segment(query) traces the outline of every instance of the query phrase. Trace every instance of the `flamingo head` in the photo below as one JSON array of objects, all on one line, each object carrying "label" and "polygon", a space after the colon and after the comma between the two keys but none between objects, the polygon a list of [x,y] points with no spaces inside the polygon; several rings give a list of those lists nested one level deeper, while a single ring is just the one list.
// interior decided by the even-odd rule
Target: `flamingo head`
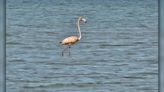
[{"label": "flamingo head", "polygon": [[86,18],[82,17],[79,17],[80,24],[81,23],[87,23]]}]

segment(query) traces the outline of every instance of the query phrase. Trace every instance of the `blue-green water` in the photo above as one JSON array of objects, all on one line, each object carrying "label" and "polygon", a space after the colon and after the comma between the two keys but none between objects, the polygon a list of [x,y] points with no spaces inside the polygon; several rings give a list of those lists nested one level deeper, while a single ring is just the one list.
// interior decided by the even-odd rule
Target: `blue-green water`
[{"label": "blue-green water", "polygon": [[[158,92],[158,0],[14,0],[6,0],[6,7],[6,52],[7,59],[6,62],[6,86],[7,92]],[[87,20],[86,24],[81,26],[82,36],[81,40],[71,48],[71,56],[66,55],[61,57],[61,52],[63,48],[59,43],[62,39],[68,36],[77,34],[76,21],[79,16],[85,16]]]}]

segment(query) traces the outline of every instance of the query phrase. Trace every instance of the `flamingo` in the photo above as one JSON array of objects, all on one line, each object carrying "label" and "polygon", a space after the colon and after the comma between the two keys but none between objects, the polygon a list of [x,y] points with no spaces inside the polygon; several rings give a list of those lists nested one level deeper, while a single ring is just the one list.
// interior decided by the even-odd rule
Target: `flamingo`
[{"label": "flamingo", "polygon": [[69,49],[69,54],[70,56],[70,51],[71,45],[72,45],[78,42],[79,40],[80,42],[81,37],[80,24],[82,23],[86,23],[87,22],[85,18],[81,16],[78,18],[77,25],[77,27],[79,34],[78,36],[71,36],[66,38],[60,42],[62,45],[66,45],[67,46],[62,52],[62,57],[64,55],[64,51],[68,49]]}]

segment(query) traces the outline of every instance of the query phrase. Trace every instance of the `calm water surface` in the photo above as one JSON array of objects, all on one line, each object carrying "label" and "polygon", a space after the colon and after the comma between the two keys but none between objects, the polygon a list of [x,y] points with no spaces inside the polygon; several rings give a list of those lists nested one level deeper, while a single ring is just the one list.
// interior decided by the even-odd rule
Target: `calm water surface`
[{"label": "calm water surface", "polygon": [[[7,0],[6,31],[7,60],[6,61],[6,82],[7,92],[158,92],[158,19],[158,9],[157,0]],[[77,34],[76,25],[77,18],[81,15],[87,17],[87,24],[81,26],[82,38],[80,42],[71,48],[71,57],[66,53],[64,57],[61,56],[61,52],[63,48],[59,43],[64,37]]]}]

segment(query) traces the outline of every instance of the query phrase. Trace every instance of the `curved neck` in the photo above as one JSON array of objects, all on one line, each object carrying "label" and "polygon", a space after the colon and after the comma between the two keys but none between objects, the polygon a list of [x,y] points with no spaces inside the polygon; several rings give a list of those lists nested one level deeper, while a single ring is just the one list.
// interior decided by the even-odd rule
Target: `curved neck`
[{"label": "curved neck", "polygon": [[77,27],[79,34],[79,39],[78,37],[79,41],[81,39],[81,35],[80,26],[80,19],[78,19],[77,23]]}]

